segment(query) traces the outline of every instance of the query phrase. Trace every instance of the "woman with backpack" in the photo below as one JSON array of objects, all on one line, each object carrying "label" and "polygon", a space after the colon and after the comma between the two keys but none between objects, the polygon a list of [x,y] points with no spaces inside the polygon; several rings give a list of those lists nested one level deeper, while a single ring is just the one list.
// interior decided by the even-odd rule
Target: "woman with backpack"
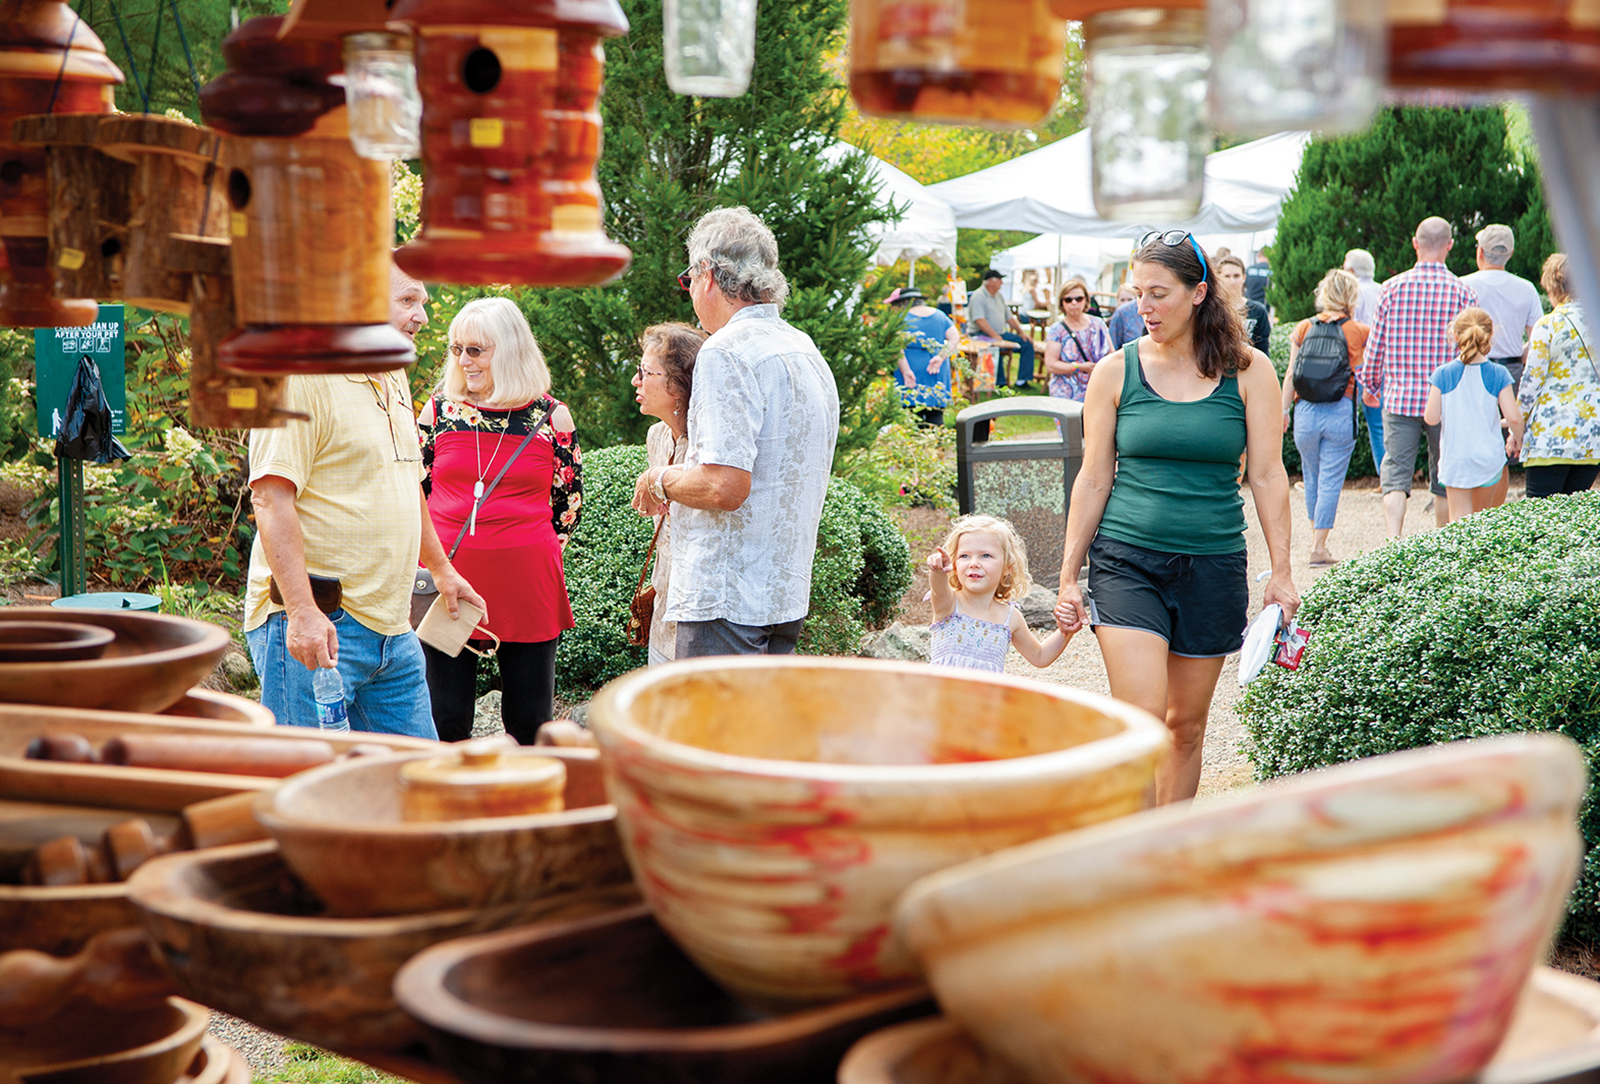
[{"label": "woman with backpack", "polygon": [[1312,528],[1311,567],[1327,567],[1337,563],[1327,546],[1356,438],[1355,388],[1354,373],[1361,365],[1369,327],[1352,318],[1360,296],[1360,283],[1351,272],[1336,268],[1328,272],[1316,289],[1317,316],[1300,322],[1291,334],[1289,372],[1283,383],[1283,424],[1286,431],[1293,419],[1295,445],[1301,457],[1307,512]]}]

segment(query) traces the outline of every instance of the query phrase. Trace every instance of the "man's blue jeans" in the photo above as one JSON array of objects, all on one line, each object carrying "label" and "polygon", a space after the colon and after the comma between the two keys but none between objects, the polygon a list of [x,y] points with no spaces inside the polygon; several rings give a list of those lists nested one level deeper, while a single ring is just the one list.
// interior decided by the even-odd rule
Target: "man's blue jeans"
[{"label": "man's blue jeans", "polygon": [[1031,339],[1012,332],[1007,332],[1002,335],[1003,339],[1019,346],[1020,350],[1016,367],[1016,373],[1014,383],[1019,386],[1032,382],[1034,370],[1034,344]]},{"label": "man's blue jeans", "polygon": [[[338,668],[343,682],[351,730],[436,738],[427,687],[424,656],[414,632],[387,637],[370,630],[340,608],[329,615],[338,635]],[[281,610],[270,615],[265,623],[245,633],[253,663],[261,682],[262,704],[274,713],[279,724],[317,728],[317,714],[312,688],[312,671],[288,654],[286,643],[287,618]]]}]

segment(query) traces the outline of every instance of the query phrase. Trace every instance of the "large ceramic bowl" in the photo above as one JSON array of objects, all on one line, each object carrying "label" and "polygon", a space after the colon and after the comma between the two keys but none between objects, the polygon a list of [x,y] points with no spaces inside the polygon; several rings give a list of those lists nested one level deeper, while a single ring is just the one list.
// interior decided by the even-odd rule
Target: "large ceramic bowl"
[{"label": "large ceramic bowl", "polygon": [[888,936],[891,906],[903,889],[920,876],[1002,848],[1143,809],[1155,767],[1170,743],[1164,725],[1135,707],[1061,687],[1004,677],[865,660],[762,657],[694,660],[635,672],[608,685],[593,701],[590,717],[634,872],[661,925],[701,967],[736,995],[772,1009],[833,1000],[914,977],[910,959]]},{"label": "large ceramic bowl", "polygon": [[919,960],[946,1013],[1036,1084],[1172,1084],[1260,1080],[1424,1084],[1467,1079],[1484,1066],[1505,1036],[1517,998],[1561,916],[1582,849],[1574,815],[1585,790],[1584,758],[1572,742],[1547,733],[1416,750],[1333,768],[1197,808],[1169,808],[1011,850],[933,875],[909,890],[897,909],[896,928]]},{"label": "large ceramic bowl", "polygon": [[396,1006],[391,987],[397,969],[418,951],[442,940],[562,915],[584,915],[638,902],[637,892],[625,885],[493,908],[462,908],[409,916],[355,919],[331,917],[280,861],[276,842],[266,841],[167,855],[142,864],[127,882],[128,893],[157,952],[183,995],[277,1033],[329,1048],[397,1050],[421,1038],[421,1028]]},{"label": "large ceramic bowl", "polygon": [[566,764],[565,811],[450,821],[404,821],[401,816],[398,776],[402,765],[437,753],[360,758],[307,771],[288,779],[256,800],[256,819],[279,841],[285,863],[339,916],[398,915],[460,907],[495,905],[632,880],[615,827],[615,808],[607,802],[595,749],[538,748],[526,754],[558,758]]},{"label": "large ceramic bowl", "polygon": [[0,701],[156,713],[179,701],[189,689],[207,677],[230,646],[229,633],[218,625],[157,613],[52,607],[0,607],[0,625],[25,622],[78,623],[112,631],[116,637],[98,658],[59,662],[0,662]]}]

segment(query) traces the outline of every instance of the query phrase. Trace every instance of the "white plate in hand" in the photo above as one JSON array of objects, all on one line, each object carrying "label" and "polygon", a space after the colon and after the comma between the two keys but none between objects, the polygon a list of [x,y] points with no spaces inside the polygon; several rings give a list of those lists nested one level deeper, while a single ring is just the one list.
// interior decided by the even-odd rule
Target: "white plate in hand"
[{"label": "white plate in hand", "polygon": [[1276,636],[1284,618],[1280,604],[1268,604],[1246,629],[1239,664],[1239,683],[1242,687],[1258,676],[1270,659],[1276,647]]}]

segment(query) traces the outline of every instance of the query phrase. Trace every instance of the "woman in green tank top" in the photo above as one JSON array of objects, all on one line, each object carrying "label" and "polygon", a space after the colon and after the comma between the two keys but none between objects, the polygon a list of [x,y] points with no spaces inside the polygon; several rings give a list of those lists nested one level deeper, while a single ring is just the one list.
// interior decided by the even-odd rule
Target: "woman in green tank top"
[{"label": "woman in green tank top", "polygon": [[[1084,460],[1072,492],[1056,618],[1064,633],[1092,625],[1105,659],[1112,695],[1166,720],[1175,750],[1157,771],[1156,802],[1190,799],[1197,791],[1208,711],[1225,656],[1240,648],[1249,603],[1243,504],[1238,482],[1240,454],[1248,454],[1248,481],[1272,564],[1263,604],[1278,603],[1292,617],[1300,601],[1289,570],[1289,484],[1281,457],[1280,387],[1269,359],[1251,347],[1230,298],[1217,294],[1203,252],[1190,234],[1176,231],[1146,237],[1128,272],[1148,334],[1100,361],[1091,374],[1084,405]],[[1080,591],[1077,574],[1088,560],[1089,590]]]}]

